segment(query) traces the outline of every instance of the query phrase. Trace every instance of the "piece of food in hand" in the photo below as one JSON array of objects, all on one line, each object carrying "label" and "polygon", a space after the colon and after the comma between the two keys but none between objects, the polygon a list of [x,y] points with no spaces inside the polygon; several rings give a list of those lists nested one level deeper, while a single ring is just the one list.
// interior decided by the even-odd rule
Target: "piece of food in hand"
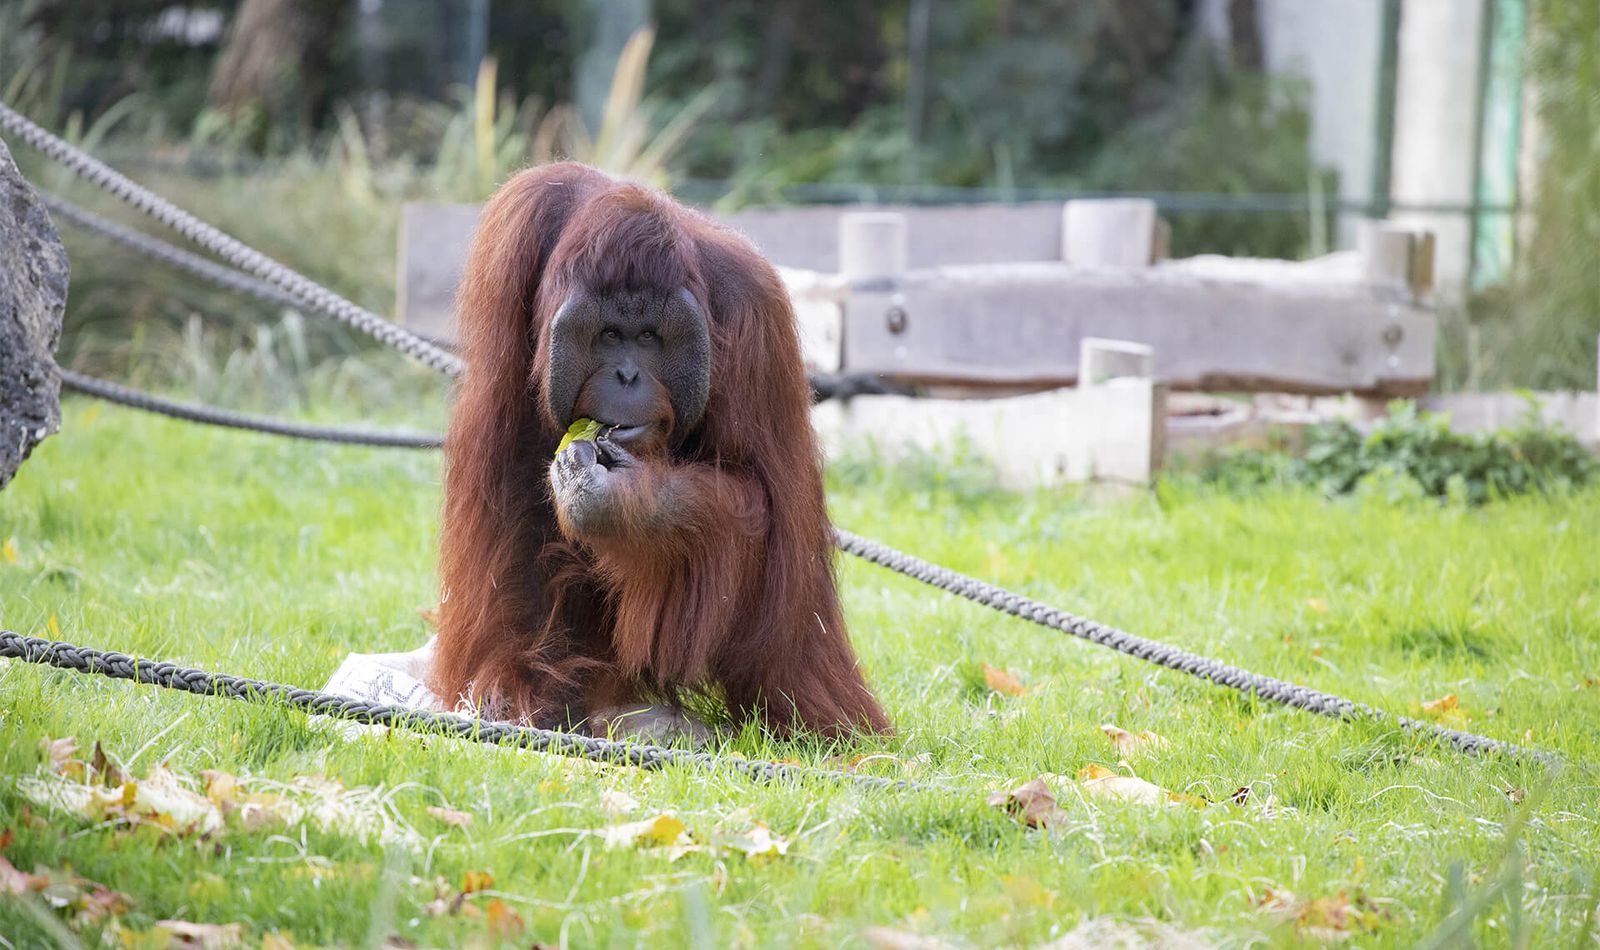
[{"label": "piece of food in hand", "polygon": [[557,452],[563,451],[574,441],[596,441],[604,428],[602,424],[594,420],[586,418],[579,418],[571,424],[559,444]]}]

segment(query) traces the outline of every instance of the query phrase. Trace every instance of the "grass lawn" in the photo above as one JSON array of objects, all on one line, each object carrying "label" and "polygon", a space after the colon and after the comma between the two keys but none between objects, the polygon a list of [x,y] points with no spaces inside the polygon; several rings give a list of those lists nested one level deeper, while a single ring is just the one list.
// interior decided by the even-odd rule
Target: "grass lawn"
[{"label": "grass lawn", "polygon": [[[1092,504],[1068,492],[1025,496],[989,491],[970,470],[855,463],[830,473],[834,518],[851,529],[1113,625],[1359,700],[1562,753],[1566,769],[1470,758],[1369,725],[1346,725],[1267,705],[967,604],[855,560],[840,563],[848,617],[865,665],[901,733],[843,754],[882,754],[858,767],[945,785],[936,793],[774,786],[680,770],[649,774],[399,733],[350,739],[300,714],[0,661],[0,856],[33,879],[0,870],[0,913],[0,948],[101,943],[101,930],[132,946],[166,946],[175,921],[240,925],[245,946],[457,946],[885,946],[1039,946],[1073,934],[1086,947],[1122,935],[1216,944],[1416,946],[1467,907],[1466,933],[1489,945],[1584,946],[1600,888],[1600,684],[1600,492],[1465,508],[1325,500],[1300,491],[1241,498],[1170,489],[1143,500]],[[319,446],[210,430],[76,401],[65,423],[0,498],[0,627],[316,688],[348,653],[412,649],[426,637],[439,503],[439,461],[431,454]],[[52,807],[82,777],[96,743],[128,773],[136,822],[113,820],[123,805]],[[1096,763],[1215,804],[1159,807],[1095,799],[1073,777]],[[1047,830],[1030,830],[986,801],[988,794],[1046,773],[1061,810]],[[747,731],[724,751],[821,763],[834,751],[772,742]],[[606,829],[667,814],[684,823],[688,849]],[[207,834],[184,817],[205,772],[229,815]],[[1099,728],[1104,722],[1167,740],[1123,756]],[[1014,696],[985,685],[984,663],[1011,673],[1026,689]],[[72,738],[76,753],[58,743],[55,768],[40,744]],[[768,852],[761,825],[788,849]]]}]

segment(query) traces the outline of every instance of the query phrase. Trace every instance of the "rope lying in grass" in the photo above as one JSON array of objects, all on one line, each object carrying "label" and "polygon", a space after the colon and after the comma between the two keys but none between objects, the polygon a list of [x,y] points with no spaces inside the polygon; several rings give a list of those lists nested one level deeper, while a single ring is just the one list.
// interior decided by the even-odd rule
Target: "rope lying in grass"
[{"label": "rope lying in grass", "polygon": [[0,127],[80,176],[160,222],[235,267],[283,291],[300,304],[345,323],[447,375],[458,376],[465,366],[460,358],[318,284],[203,221],[28,120],[5,104],[0,102]]},{"label": "rope lying in grass", "polygon": [[921,789],[913,783],[851,772],[806,767],[771,761],[728,757],[470,718],[452,713],[424,711],[186,667],[0,630],[0,656],[77,672],[93,673],[187,692],[255,702],[277,701],[305,712],[364,723],[435,732],[462,739],[614,764],[650,768],[685,766],[708,771],[734,772],[762,781],[816,778],[874,788]]},{"label": "rope lying in grass", "polygon": [[58,372],[64,386],[79,392],[121,405],[192,422],[308,440],[371,446],[418,449],[436,449],[443,445],[443,436],[436,434],[355,429],[304,424],[218,409],[202,405],[167,399],[61,368]]},{"label": "rope lying in grass", "polygon": [[[842,530],[836,540],[846,552],[986,606],[1168,668],[1183,672],[1274,702],[1336,718],[1392,722],[1408,733],[1432,737],[1470,754],[1497,752],[1540,761],[1558,761],[1553,755],[1506,742],[1382,712],[1370,706],[1247,671],[1082,618],[919,559]],[[454,377],[465,368],[459,357],[350,302],[194,217],[33,123],[0,102],[0,124],[63,165],[272,286],[287,292],[293,300],[329,315]],[[247,417],[188,407],[144,396],[140,402],[123,401],[127,405],[163,412],[175,405],[190,413],[178,417],[230,426]],[[262,426],[234,426],[289,435],[314,428],[261,420]],[[161,257],[198,274],[211,268],[193,268],[171,253]],[[94,380],[103,391],[127,390]],[[125,242],[142,250],[147,241]],[[222,675],[188,671],[225,680]],[[253,292],[235,280],[236,289]]]},{"label": "rope lying in grass", "polygon": [[1503,753],[1520,758],[1552,763],[1560,760],[1551,753],[1522,747],[1500,740],[1387,713],[1361,703],[1252,672],[1113,628],[931,563],[839,528],[835,537],[841,550],[873,563],[990,608],[1137,658],[1280,704],[1334,718],[1396,724],[1407,733],[1439,740],[1469,754]]}]

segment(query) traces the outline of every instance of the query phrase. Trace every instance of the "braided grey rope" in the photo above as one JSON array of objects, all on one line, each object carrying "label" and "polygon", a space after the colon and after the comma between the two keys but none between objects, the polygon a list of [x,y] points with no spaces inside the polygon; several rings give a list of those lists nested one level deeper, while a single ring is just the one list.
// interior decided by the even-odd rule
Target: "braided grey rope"
[{"label": "braided grey rope", "polygon": [[316,441],[394,448],[435,449],[443,446],[444,436],[431,433],[393,432],[302,424],[278,419],[235,412],[159,397],[134,389],[61,368],[57,373],[66,387],[91,396],[125,406],[192,422]]},{"label": "braided grey rope", "polygon": [[234,268],[224,265],[132,228],[94,213],[58,195],[40,190],[38,195],[53,215],[76,226],[121,244],[140,254],[210,281],[226,289],[252,296],[279,307],[298,309],[304,306],[297,298],[273,285]]},{"label": "braided grey rope", "polygon": [[340,296],[176,206],[22,116],[5,104],[0,102],[0,127],[90,182],[98,186],[165,225],[234,266],[282,290],[299,303],[349,325],[447,375],[459,376],[464,367],[462,359]]},{"label": "braided grey rope", "polygon": [[923,786],[876,776],[762,760],[735,758],[471,718],[451,713],[425,711],[187,667],[0,630],[0,655],[36,664],[130,680],[186,692],[254,702],[276,701],[305,712],[364,723],[440,733],[457,738],[615,764],[651,768],[685,766],[708,771],[735,772],[761,781],[818,778],[872,788],[919,789]]},{"label": "braided grey rope", "polygon": [[842,551],[990,608],[1138,658],[1284,705],[1338,719],[1393,723],[1408,733],[1439,740],[1469,754],[1502,753],[1519,758],[1551,763],[1560,761],[1556,755],[1483,736],[1383,712],[1374,707],[1249,671],[1101,624],[937,565],[838,528],[835,537]]}]

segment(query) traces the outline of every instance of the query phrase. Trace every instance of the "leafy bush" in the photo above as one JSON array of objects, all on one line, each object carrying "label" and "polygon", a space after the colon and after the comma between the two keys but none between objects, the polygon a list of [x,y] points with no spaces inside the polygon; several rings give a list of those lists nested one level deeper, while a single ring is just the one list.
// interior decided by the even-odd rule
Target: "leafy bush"
[{"label": "leafy bush", "polygon": [[1300,458],[1253,449],[1233,451],[1220,455],[1199,477],[1202,482],[1236,492],[1283,484],[1315,485],[1330,495],[1353,494],[1393,501],[1430,497],[1473,505],[1514,494],[1560,492],[1588,484],[1600,476],[1600,461],[1570,434],[1541,424],[1531,411],[1522,424],[1490,433],[1470,434],[1450,430],[1446,416],[1419,411],[1413,402],[1393,404],[1390,415],[1365,431],[1343,419],[1308,430],[1306,453]]}]

